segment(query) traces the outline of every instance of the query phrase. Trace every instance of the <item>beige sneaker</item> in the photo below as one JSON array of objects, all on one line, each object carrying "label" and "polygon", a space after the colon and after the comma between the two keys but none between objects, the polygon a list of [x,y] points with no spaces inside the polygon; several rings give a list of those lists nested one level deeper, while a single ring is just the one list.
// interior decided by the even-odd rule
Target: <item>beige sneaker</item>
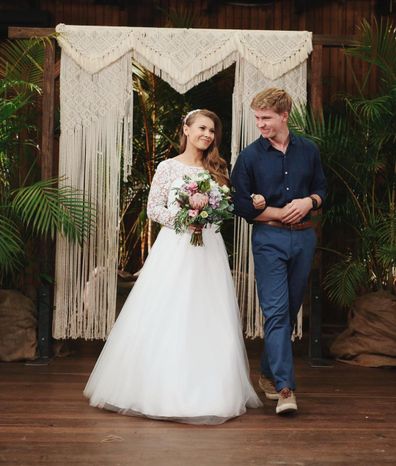
[{"label": "beige sneaker", "polygon": [[276,409],[276,413],[279,414],[293,413],[297,411],[297,407],[296,398],[292,390],[288,388],[283,388],[279,393],[279,397]]},{"label": "beige sneaker", "polygon": [[261,374],[258,383],[260,388],[265,394],[266,398],[273,400],[277,400],[279,399],[279,395],[275,388],[275,385],[273,381],[267,377]]}]

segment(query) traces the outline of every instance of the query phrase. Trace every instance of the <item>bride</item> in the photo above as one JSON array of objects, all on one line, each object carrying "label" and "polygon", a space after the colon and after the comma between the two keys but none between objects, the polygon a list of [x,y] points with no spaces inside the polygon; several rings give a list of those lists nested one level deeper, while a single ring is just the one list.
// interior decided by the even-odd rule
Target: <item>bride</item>
[{"label": "bride", "polygon": [[229,184],[225,162],[217,153],[221,135],[221,123],[216,114],[207,110],[194,110],[187,114],[182,123],[180,155],[159,164],[150,189],[147,210],[149,218],[163,225],[140,274],[111,332],[83,392],[92,405],[125,414],[197,424],[218,424],[244,413],[247,407],[260,407],[261,403],[250,382],[248,364],[241,330],[238,307],[224,243],[220,234],[210,227],[203,230],[204,246],[191,246],[190,233],[176,234],[173,228],[174,218],[178,208],[173,187],[180,185],[184,175],[192,175],[206,169],[219,184]]}]

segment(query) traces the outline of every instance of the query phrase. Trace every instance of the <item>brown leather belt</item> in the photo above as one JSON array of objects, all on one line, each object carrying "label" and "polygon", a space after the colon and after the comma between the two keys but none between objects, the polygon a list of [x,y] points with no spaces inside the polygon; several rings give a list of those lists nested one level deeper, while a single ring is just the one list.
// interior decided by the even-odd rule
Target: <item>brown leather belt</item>
[{"label": "brown leather belt", "polygon": [[255,221],[258,223],[265,224],[271,226],[289,230],[291,231],[296,230],[303,230],[314,227],[314,223],[310,220],[301,223],[293,224],[286,224],[278,221],[272,220],[268,220],[270,221]]}]

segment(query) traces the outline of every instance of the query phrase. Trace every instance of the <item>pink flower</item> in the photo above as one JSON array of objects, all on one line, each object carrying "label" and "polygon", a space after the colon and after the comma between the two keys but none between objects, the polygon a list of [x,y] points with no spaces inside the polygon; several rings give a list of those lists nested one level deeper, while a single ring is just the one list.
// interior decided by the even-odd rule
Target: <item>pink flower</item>
[{"label": "pink flower", "polygon": [[202,210],[208,203],[209,198],[207,194],[197,193],[196,193],[189,197],[189,202],[191,207],[194,209]]},{"label": "pink flower", "polygon": [[190,193],[192,195],[197,192],[198,188],[198,187],[197,183],[192,181],[193,182],[189,182],[186,187],[187,187],[187,189]]},{"label": "pink flower", "polygon": [[199,214],[199,210],[194,209],[190,209],[188,212],[189,216],[193,218],[197,216]]}]

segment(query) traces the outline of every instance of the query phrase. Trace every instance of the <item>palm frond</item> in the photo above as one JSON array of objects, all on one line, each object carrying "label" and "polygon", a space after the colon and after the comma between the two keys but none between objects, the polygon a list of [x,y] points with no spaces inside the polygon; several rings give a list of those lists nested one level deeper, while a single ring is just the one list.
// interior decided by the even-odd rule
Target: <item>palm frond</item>
[{"label": "palm frond", "polygon": [[200,23],[200,16],[196,10],[190,6],[186,6],[180,5],[174,8],[170,8],[169,11],[162,8],[157,8],[166,15],[167,21],[166,26],[176,28],[189,28],[198,27]]},{"label": "palm frond", "polygon": [[325,277],[324,286],[328,293],[330,300],[342,307],[346,307],[350,306],[357,296],[359,289],[367,282],[368,278],[364,265],[359,261],[353,261],[348,257],[342,261],[338,262],[329,269]]},{"label": "palm frond", "polygon": [[322,157],[326,160],[330,157],[332,158],[337,157],[349,150],[349,148],[352,144],[351,137],[349,133],[348,121],[345,117],[338,115],[330,115],[323,117],[317,117],[311,109],[299,106],[293,109],[289,119],[289,124],[291,129],[298,134],[304,135],[316,143],[319,147],[321,151]]},{"label": "palm frond", "polygon": [[93,205],[86,201],[82,192],[69,186],[57,187],[59,179],[54,179],[37,182],[30,186],[20,188],[14,191],[14,197],[12,203],[12,207],[20,216],[22,220],[31,230],[34,234],[54,239],[57,232],[62,234],[72,241],[83,242],[87,234],[89,234],[94,224],[94,210]]},{"label": "palm frond", "polygon": [[365,18],[361,23],[358,40],[353,46],[345,50],[346,54],[356,57],[371,64],[376,65],[382,72],[383,79],[387,82],[394,82],[396,78],[396,30],[391,20],[381,19],[379,23],[374,17],[371,25]]},{"label": "palm frond", "polygon": [[377,238],[378,248],[377,255],[378,259],[383,266],[388,269],[393,269],[396,265],[396,219],[394,216],[390,216],[382,221],[377,227],[376,231],[377,233]]},{"label": "palm frond", "polygon": [[29,82],[39,87],[42,86],[44,56],[44,46],[49,38],[35,38],[33,39],[9,40],[5,41],[0,44],[0,78],[6,78],[10,80]]},{"label": "palm frond", "polygon": [[355,114],[362,116],[365,121],[369,122],[373,122],[379,120],[383,123],[384,118],[393,116],[393,112],[391,106],[392,100],[390,95],[381,95],[383,96],[378,96],[371,99],[365,99],[367,98],[353,100],[347,99],[348,103],[353,110]]},{"label": "palm frond", "polygon": [[9,215],[0,214],[0,276],[3,276],[8,273],[12,273],[18,270],[21,266],[21,260],[24,248],[23,243],[20,236],[20,232],[16,224],[10,219]]}]

